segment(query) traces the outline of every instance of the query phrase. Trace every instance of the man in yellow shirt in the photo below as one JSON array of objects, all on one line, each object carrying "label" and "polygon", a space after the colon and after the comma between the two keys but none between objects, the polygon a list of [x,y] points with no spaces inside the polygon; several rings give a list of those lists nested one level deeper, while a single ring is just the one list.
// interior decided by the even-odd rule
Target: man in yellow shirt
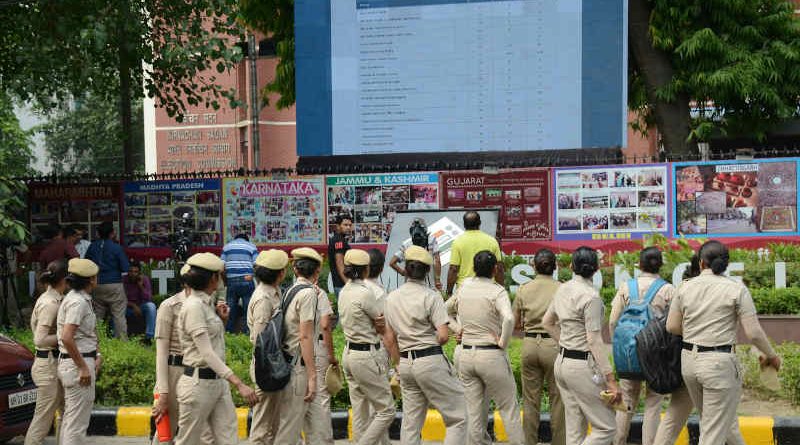
[{"label": "man in yellow shirt", "polygon": [[[481,221],[480,216],[476,211],[467,211],[463,217],[465,232],[454,240],[451,250],[450,264],[447,279],[447,296],[452,295],[455,283],[461,284],[465,278],[475,276],[473,263],[474,257],[477,253],[486,250],[490,251],[499,260],[503,257],[496,239],[480,230]],[[495,279],[500,285],[504,285],[504,268],[502,262],[498,260],[498,265],[495,275]]]}]

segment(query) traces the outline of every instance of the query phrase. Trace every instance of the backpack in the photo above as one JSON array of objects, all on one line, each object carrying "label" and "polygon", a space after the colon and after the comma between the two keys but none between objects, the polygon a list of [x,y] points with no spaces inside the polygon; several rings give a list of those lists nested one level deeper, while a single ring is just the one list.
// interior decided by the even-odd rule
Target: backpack
[{"label": "backpack", "polygon": [[652,316],[650,305],[653,299],[662,286],[667,282],[659,278],[650,286],[644,298],[639,299],[638,282],[635,278],[630,280],[628,284],[629,294],[629,303],[625,308],[615,328],[613,340],[613,357],[617,374],[620,379],[635,380],[645,380],[639,361],[636,339],[636,335],[650,323]]},{"label": "backpack", "polygon": [[280,307],[274,314],[261,333],[257,335],[254,351],[254,370],[256,382],[260,389],[267,392],[274,392],[283,389],[290,381],[292,370],[300,354],[297,354],[290,363],[282,347],[285,336],[285,327],[284,314],[296,295],[303,290],[312,288],[308,285],[296,285],[282,299]]},{"label": "backpack", "polygon": [[664,316],[654,319],[636,335],[638,357],[648,388],[659,394],[668,394],[678,389],[683,383],[681,368],[682,337],[669,333],[666,328],[666,318],[667,309]]}]

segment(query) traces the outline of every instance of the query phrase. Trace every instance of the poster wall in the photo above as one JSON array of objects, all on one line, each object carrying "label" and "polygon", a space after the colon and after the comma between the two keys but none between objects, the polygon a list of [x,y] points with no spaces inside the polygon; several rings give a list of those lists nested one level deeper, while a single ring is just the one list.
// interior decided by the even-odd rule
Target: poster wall
[{"label": "poster wall", "polygon": [[460,209],[500,207],[499,222],[499,235],[501,239],[509,241],[520,240],[543,240],[550,239],[551,233],[549,197],[549,171],[545,169],[537,170],[506,170],[494,175],[480,172],[454,172],[442,174],[444,209]]},{"label": "poster wall", "polygon": [[338,215],[351,215],[354,219],[352,243],[359,244],[382,244],[388,242],[397,211],[439,209],[439,188],[438,173],[432,172],[415,173],[327,176],[326,181],[329,232],[333,229],[335,220]]},{"label": "poster wall", "polygon": [[186,180],[126,182],[124,186],[124,245],[131,248],[158,247],[170,247],[170,236],[182,227],[183,223],[196,234],[195,243],[200,247],[219,246],[221,240],[220,179],[193,179]]},{"label": "poster wall", "polygon": [[273,245],[306,244],[318,245],[325,244],[323,177],[295,177],[282,179],[267,177],[259,178],[235,178],[225,179],[223,183],[224,238],[225,242],[230,241],[239,233],[246,233],[255,245]]},{"label": "poster wall", "polygon": [[708,163],[679,163],[673,165],[676,201],[674,230],[676,236],[708,236],[797,235],[798,231],[797,211],[798,207],[797,181],[799,159],[772,159],[746,162],[731,161]]},{"label": "poster wall", "polygon": [[97,238],[96,228],[103,222],[112,221],[118,234],[119,232],[120,210],[120,183],[115,183],[79,185],[75,184],[35,184],[29,184],[29,202],[31,229],[34,245],[39,244],[53,236],[52,229],[56,226],[71,226],[82,229],[86,234],[86,239],[90,241]]},{"label": "poster wall", "polygon": [[641,238],[643,234],[658,233],[667,234],[667,164],[657,165],[617,166],[571,169],[555,169],[554,174],[554,193],[556,240],[593,240]]}]

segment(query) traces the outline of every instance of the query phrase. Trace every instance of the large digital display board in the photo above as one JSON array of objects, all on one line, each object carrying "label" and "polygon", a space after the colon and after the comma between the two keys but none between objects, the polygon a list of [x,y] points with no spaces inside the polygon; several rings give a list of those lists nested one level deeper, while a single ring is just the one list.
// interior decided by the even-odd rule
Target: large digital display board
[{"label": "large digital display board", "polygon": [[397,153],[503,151],[542,150],[622,146],[626,145],[627,29],[627,0],[610,0],[299,0],[295,1],[296,47],[297,87],[298,152],[300,156],[349,155]]}]

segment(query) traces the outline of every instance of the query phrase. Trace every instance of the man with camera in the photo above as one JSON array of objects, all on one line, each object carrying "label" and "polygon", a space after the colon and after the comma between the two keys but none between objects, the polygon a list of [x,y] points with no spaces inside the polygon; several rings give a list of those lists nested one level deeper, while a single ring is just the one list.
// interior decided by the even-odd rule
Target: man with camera
[{"label": "man with camera", "polygon": [[105,221],[99,226],[98,231],[100,238],[92,242],[86,253],[86,257],[100,267],[97,277],[97,282],[92,301],[97,319],[102,321],[110,310],[114,326],[114,336],[127,341],[127,328],[126,311],[128,303],[121,275],[128,273],[129,263],[127,256],[122,248],[114,239],[116,235],[112,222]]},{"label": "man with camera", "polygon": [[419,246],[427,250],[433,258],[434,263],[431,271],[426,280],[428,285],[433,285],[438,290],[442,291],[441,276],[441,265],[439,247],[435,236],[429,234],[425,221],[421,218],[414,218],[409,229],[410,239],[410,245],[406,241],[392,257],[390,261],[390,267],[402,276],[406,276],[405,269],[399,265],[405,262],[405,250],[411,245]]}]

